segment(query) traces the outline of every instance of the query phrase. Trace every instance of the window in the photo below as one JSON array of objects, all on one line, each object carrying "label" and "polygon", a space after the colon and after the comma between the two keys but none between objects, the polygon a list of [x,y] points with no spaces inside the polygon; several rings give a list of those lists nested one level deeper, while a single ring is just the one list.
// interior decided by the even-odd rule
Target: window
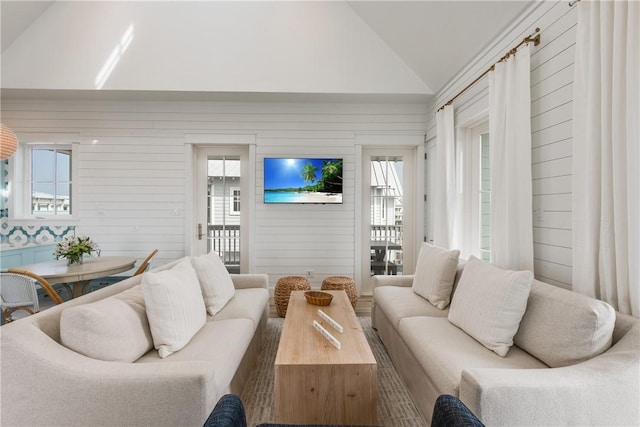
[{"label": "window", "polygon": [[239,215],[240,213],[240,188],[230,188],[230,215]]},{"label": "window", "polygon": [[481,259],[486,262],[490,262],[490,176],[489,149],[489,133],[482,133],[480,136],[480,190],[480,246],[479,250]]},{"label": "window", "polygon": [[29,185],[29,208],[28,212],[32,215],[44,215],[67,216],[72,215],[72,147],[68,145],[34,145],[29,148],[28,158],[30,175],[28,179]]},{"label": "window", "polygon": [[484,122],[472,127],[463,127],[458,130],[459,144],[456,149],[457,153],[457,186],[457,210],[459,215],[458,222],[458,238],[462,257],[467,258],[471,255],[490,263],[490,165],[489,161],[490,139],[488,122]]}]

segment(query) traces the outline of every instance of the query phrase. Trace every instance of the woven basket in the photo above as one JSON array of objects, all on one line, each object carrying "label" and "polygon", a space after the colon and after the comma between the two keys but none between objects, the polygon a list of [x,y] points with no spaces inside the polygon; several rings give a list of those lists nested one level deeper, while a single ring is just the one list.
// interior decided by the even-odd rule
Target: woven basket
[{"label": "woven basket", "polygon": [[354,281],[352,278],[344,276],[329,276],[324,279],[321,286],[321,290],[344,290],[346,293],[350,301],[353,308],[355,309],[357,301],[357,292]]},{"label": "woven basket", "polygon": [[310,290],[311,286],[306,278],[302,276],[286,276],[278,279],[274,292],[274,301],[279,317],[285,317],[291,292],[295,290]]},{"label": "woven basket", "polygon": [[333,296],[329,293],[317,291],[305,291],[305,297],[308,303],[315,305],[322,306],[326,306],[330,304],[332,300]]}]

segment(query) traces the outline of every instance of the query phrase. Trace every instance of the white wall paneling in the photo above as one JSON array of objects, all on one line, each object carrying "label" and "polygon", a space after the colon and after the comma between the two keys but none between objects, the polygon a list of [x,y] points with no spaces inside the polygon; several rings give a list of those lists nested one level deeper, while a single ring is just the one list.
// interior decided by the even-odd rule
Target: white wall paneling
[{"label": "white wall paneling", "polygon": [[[360,226],[356,208],[356,134],[382,135],[381,140],[391,145],[406,138],[424,133],[427,107],[419,104],[340,102],[242,102],[132,101],[126,100],[56,98],[14,97],[2,100],[2,121],[20,134],[32,133],[45,136],[63,133],[80,135],[79,195],[81,208],[76,230],[93,237],[107,254],[129,255],[141,260],[154,248],[160,249],[154,265],[160,265],[190,253],[193,222],[193,146],[209,144],[246,144],[250,138],[253,181],[251,198],[254,216],[250,219],[253,238],[249,271],[269,274],[272,287],[279,276],[304,274],[308,270],[313,270],[312,286],[319,287],[324,276],[340,274],[355,276],[355,229]],[[287,157],[340,157],[344,159],[344,203],[340,205],[264,205],[263,200],[263,159],[270,156]]]},{"label": "white wall paneling", "polygon": [[[435,137],[435,111],[456,93],[470,82],[537,27],[541,28],[541,44],[532,48],[531,67],[531,98],[533,209],[535,274],[537,278],[562,287],[571,288],[571,214],[572,140],[572,94],[577,15],[575,8],[568,7],[566,2],[540,2],[527,13],[481,54],[477,57],[437,95],[431,107],[432,113],[428,116],[427,135],[431,138]],[[456,124],[468,123],[488,108],[488,79],[483,79],[454,102]]]}]

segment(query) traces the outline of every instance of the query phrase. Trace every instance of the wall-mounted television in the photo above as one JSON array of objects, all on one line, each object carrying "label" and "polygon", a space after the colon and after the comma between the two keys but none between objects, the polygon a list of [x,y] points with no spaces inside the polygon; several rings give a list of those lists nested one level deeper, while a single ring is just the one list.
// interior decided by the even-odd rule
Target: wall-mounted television
[{"label": "wall-mounted television", "polygon": [[337,158],[264,158],[264,204],[281,203],[343,204],[343,159]]}]

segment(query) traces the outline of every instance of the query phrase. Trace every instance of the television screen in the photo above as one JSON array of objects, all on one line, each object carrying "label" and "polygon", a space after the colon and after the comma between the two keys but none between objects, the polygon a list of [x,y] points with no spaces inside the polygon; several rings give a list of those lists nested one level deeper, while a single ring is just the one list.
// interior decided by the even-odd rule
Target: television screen
[{"label": "television screen", "polygon": [[332,158],[264,158],[264,203],[301,203],[338,204],[342,203],[343,173],[343,160]]}]

